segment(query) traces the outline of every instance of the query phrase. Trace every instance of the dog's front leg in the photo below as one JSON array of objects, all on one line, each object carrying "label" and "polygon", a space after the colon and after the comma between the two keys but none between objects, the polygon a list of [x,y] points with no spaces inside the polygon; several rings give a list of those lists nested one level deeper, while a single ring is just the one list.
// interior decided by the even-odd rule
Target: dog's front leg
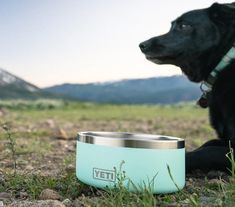
[{"label": "dog's front leg", "polygon": [[203,146],[198,149],[194,151],[186,153],[186,173],[191,172],[196,169],[199,169],[205,171],[211,170],[215,170],[228,171],[228,169],[230,169],[231,164],[226,156],[226,155],[229,151],[229,148],[225,146]]}]

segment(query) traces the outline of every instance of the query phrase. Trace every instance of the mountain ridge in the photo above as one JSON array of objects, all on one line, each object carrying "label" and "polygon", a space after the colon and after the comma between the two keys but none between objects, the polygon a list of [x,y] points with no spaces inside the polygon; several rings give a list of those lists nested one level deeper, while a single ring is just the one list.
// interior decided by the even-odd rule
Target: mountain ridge
[{"label": "mountain ridge", "polygon": [[11,73],[1,68],[0,69],[0,84],[1,86],[5,86],[13,84],[16,86],[20,87],[18,88],[23,88],[29,91],[33,92],[41,90],[36,86],[30,83],[15,75],[14,75]]},{"label": "mountain ridge", "polygon": [[63,99],[83,101],[102,103],[127,104],[170,104],[195,100],[199,97],[201,93],[198,85],[190,82],[183,76],[156,77],[139,79],[127,79],[116,81],[99,82],[83,84],[74,84],[68,83],[60,84],[45,88],[40,88],[5,70],[0,68],[0,99],[37,99],[41,98],[52,99]]},{"label": "mountain ridge", "polygon": [[126,79],[118,81],[112,82],[95,83],[79,84],[74,84],[66,83],[45,88],[46,91],[51,92],[58,94],[68,95],[76,99],[83,101],[88,101],[102,103],[110,103],[139,104],[148,103],[152,104],[159,103],[165,104],[166,103],[175,103],[183,101],[189,101],[196,100],[200,94],[200,90],[197,84],[192,83],[187,80],[184,76],[172,76],[168,77],[157,77],[141,79]]},{"label": "mountain ridge", "polygon": [[0,69],[0,99],[30,99],[49,98],[57,98],[59,97],[43,90],[31,83],[1,68]]}]

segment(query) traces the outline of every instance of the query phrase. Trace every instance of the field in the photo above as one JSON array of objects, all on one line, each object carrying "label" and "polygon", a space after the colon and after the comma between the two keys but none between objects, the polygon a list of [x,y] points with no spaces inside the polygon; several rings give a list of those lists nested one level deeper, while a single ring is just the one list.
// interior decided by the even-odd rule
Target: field
[{"label": "field", "polygon": [[153,195],[147,190],[143,193],[130,193],[125,188],[101,190],[96,189],[79,182],[75,175],[75,163],[76,135],[78,131],[108,131],[133,132],[159,134],[182,137],[186,139],[186,150],[192,150],[206,141],[216,136],[208,121],[208,111],[200,109],[192,104],[164,105],[119,105],[83,103],[41,100],[39,101],[4,101],[0,102],[0,200],[0,205],[19,206],[91,206],[112,207],[131,206],[135,207],[141,206],[235,206],[235,184],[234,177],[221,172],[210,171],[206,173],[197,171],[187,176],[185,189],[177,193],[165,195]]}]

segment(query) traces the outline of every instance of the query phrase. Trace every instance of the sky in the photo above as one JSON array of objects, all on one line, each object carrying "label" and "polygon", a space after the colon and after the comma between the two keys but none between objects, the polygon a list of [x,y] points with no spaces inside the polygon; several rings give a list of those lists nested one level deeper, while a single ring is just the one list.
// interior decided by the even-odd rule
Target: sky
[{"label": "sky", "polygon": [[[0,67],[40,87],[44,87],[64,83],[83,83],[113,81],[124,79],[143,78],[181,74],[180,68],[168,65],[156,65],[146,60],[144,56],[140,51],[138,47],[139,43],[150,38],[167,32],[170,27],[170,22],[179,16],[183,13],[193,9],[204,8],[209,6],[215,1],[211,0],[39,0],[0,0]],[[228,3],[233,1],[221,1],[216,2],[224,3]]]}]

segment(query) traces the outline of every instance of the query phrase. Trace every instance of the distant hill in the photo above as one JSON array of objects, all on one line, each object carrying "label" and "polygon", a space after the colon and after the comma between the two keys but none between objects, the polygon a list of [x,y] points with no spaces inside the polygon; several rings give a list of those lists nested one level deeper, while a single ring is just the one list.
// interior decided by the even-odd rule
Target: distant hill
[{"label": "distant hill", "polygon": [[168,104],[180,102],[185,101],[190,101],[195,100],[199,97],[201,93],[198,85],[193,83],[192,83],[183,76],[174,76],[170,77],[152,78],[142,79],[126,80],[111,82],[100,83],[80,84],[66,84],[58,85],[50,87],[44,89],[45,91],[68,96],[72,97],[79,100],[86,101],[96,102],[101,103],[108,103],[141,104],[145,104],[143,103],[152,104],[158,103],[163,104]]},{"label": "distant hill", "polygon": [[170,104],[185,101],[191,101],[197,99],[201,93],[198,85],[191,83],[183,76],[178,76],[155,78],[124,80],[112,82],[81,84],[63,84],[41,89],[34,85],[0,68],[0,99],[27,99],[50,98],[57,98],[70,99],[84,101],[88,101],[100,103],[134,104],[153,104],[157,103],[164,104]]},{"label": "distant hill", "polygon": [[0,68],[0,99],[28,99],[47,98],[53,98],[58,97],[48,92],[46,92],[42,90],[36,86],[12,74],[5,70]]}]

